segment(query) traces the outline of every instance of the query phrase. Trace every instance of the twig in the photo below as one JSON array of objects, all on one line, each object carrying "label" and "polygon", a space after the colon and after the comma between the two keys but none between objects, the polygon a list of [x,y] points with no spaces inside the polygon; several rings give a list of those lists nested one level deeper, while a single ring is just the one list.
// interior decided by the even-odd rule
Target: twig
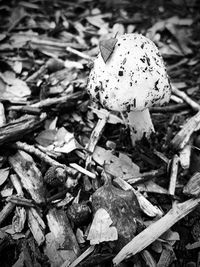
[{"label": "twig", "polygon": [[[95,245],[91,245],[88,249],[81,254],[76,260],[69,265],[69,267],[75,267],[89,255],[94,251],[95,247]],[[61,266],[62,267],[67,267],[68,265],[67,266],[68,261],[64,262]]]},{"label": "twig", "polygon": [[157,217],[155,216],[161,217],[163,214],[161,210],[157,207],[152,205],[141,193],[136,190],[129,184],[127,182],[120,178],[115,178],[114,181],[119,187],[125,190],[132,190],[136,196],[139,203],[140,207],[144,213],[148,215],[150,217]]},{"label": "twig", "polygon": [[16,205],[13,203],[10,202],[6,204],[0,212],[0,226],[2,223],[13,210],[14,209]]},{"label": "twig", "polygon": [[115,257],[113,260],[114,266],[116,266],[122,262],[123,260],[127,259],[132,256],[139,252],[145,248],[157,239],[172,226],[177,222],[188,214],[198,206],[200,202],[200,198],[196,198],[198,199],[191,199],[186,201],[182,203],[178,203],[178,204],[175,203],[171,210],[163,217],[154,223],[153,223],[139,234],[135,237],[125,246],[122,249]]},{"label": "twig", "polygon": [[97,176],[93,173],[87,170],[79,165],[75,163],[70,163],[69,165],[73,168],[82,173],[93,179],[97,178],[95,177]]},{"label": "twig", "polygon": [[26,82],[29,83],[37,80],[40,76],[45,74],[47,70],[47,65],[45,64],[46,65],[42,65],[39,69],[26,79]]},{"label": "twig", "polygon": [[98,120],[98,121],[96,125],[91,134],[89,142],[86,147],[86,148],[89,153],[86,158],[86,169],[90,164],[92,159],[92,155],[99,140],[101,136],[107,121],[108,121],[109,116],[109,112],[106,112],[102,118]]},{"label": "twig", "polygon": [[10,110],[14,111],[18,111],[28,114],[35,115],[39,115],[42,111],[38,108],[33,107],[26,105],[28,106],[11,106],[7,109]]},{"label": "twig", "polygon": [[92,60],[92,58],[88,55],[73,48],[68,46],[66,49],[67,51],[76,55],[87,60]]},{"label": "twig", "polygon": [[178,155],[174,155],[172,162],[171,169],[170,180],[169,187],[168,191],[170,195],[174,195],[176,186],[176,183],[178,171],[178,167],[179,159]]},{"label": "twig", "polygon": [[190,138],[194,131],[195,131],[199,130],[200,126],[200,111],[197,113],[192,117],[184,124],[182,128],[175,136],[172,140],[171,143],[172,147],[176,150],[180,150],[184,148],[184,147],[188,142]]},{"label": "twig", "polygon": [[16,120],[13,121],[7,124],[6,124],[0,128],[0,145],[4,144],[11,141],[16,141],[20,139],[26,134],[31,132],[41,126],[41,125],[46,118],[46,114],[45,113],[43,117],[34,116],[30,115],[25,115]]},{"label": "twig", "polygon": [[190,105],[193,110],[198,111],[200,110],[200,105],[198,104],[194,101],[186,94],[178,89],[173,85],[172,86],[172,93],[173,93],[184,100],[188,105]]},{"label": "twig", "polygon": [[29,145],[25,143],[20,142],[16,142],[13,146],[14,146],[17,148],[27,152],[35,155],[42,160],[51,166],[60,166],[66,169],[66,170],[69,174],[74,175],[76,174],[76,170],[88,176],[93,179],[97,178],[96,177],[96,175],[83,168],[77,164],[75,163],[70,163],[70,166],[72,167],[69,167],[64,164],[62,164],[55,160],[50,157],[38,149],[31,145]]},{"label": "twig", "polygon": [[189,108],[189,105],[185,103],[181,104],[169,105],[168,106],[160,107],[153,107],[149,108],[150,112],[153,113],[163,113],[174,112],[178,112],[182,110],[186,110],[184,109]]},{"label": "twig", "polygon": [[64,103],[68,101],[69,100],[71,100],[79,98],[81,95],[82,97],[82,92],[79,92],[75,93],[59,97],[50,98],[44,99],[46,100],[42,100],[39,102],[35,103],[31,105],[32,107],[41,108],[47,107],[58,104]]},{"label": "twig", "polygon": [[180,164],[183,169],[189,169],[190,165],[191,152],[192,148],[191,140],[190,139],[189,144],[185,145],[185,147],[181,150],[179,152]]},{"label": "twig", "polygon": [[31,40],[30,40],[33,45],[36,44],[34,45],[46,46],[50,46],[59,48],[63,48],[66,49],[66,47],[72,47],[73,45],[73,48],[79,48],[80,46],[80,44],[76,43],[63,42],[59,41],[52,40],[46,39],[48,40],[42,39],[40,38],[42,37],[32,37]]},{"label": "twig", "polygon": [[18,206],[33,207],[35,207],[35,205],[31,199],[27,199],[21,196],[11,196],[7,198],[7,201],[11,203],[16,204]]},{"label": "twig", "polygon": [[17,192],[17,195],[20,196],[24,196],[24,195],[21,183],[17,175],[15,174],[11,174],[10,177],[10,179],[14,187]]}]

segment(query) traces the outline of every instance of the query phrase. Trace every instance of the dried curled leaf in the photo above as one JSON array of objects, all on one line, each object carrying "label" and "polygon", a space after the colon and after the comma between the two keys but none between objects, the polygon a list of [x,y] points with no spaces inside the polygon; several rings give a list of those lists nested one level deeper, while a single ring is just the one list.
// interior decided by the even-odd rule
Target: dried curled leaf
[{"label": "dried curled leaf", "polygon": [[114,50],[115,44],[117,43],[118,39],[114,38],[109,38],[111,39],[105,40],[100,41],[100,42],[99,46],[101,55],[105,63],[106,63],[113,52]]}]

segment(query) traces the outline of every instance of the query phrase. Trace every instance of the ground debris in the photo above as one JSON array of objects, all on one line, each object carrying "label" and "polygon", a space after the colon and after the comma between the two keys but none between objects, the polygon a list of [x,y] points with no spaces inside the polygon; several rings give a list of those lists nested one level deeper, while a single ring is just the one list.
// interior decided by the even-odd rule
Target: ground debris
[{"label": "ground debris", "polygon": [[[200,119],[200,95],[199,8],[199,0],[149,1],[129,0],[73,1],[55,0],[50,4],[46,1],[3,1],[0,10],[0,135],[0,266],[35,266],[54,267],[97,266],[104,267],[116,265],[125,267],[132,266],[199,266],[200,252],[199,179],[200,145],[199,141]],[[140,33],[154,41],[164,59],[168,75],[172,85],[172,95],[168,104],[161,107],[154,106],[149,109],[155,130],[148,141],[145,137],[133,146],[130,137],[130,131],[125,113],[107,110],[92,101],[86,90],[90,71],[94,66],[94,58],[100,53],[106,65],[113,56],[119,36],[126,33]],[[127,62],[122,58],[124,69]]]}]

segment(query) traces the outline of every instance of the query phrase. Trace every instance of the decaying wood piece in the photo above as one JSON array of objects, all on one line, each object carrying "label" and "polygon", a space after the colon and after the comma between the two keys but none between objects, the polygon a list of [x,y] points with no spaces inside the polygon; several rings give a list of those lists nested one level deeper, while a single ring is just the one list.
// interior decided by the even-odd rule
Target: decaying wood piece
[{"label": "decaying wood piece", "polygon": [[172,160],[171,170],[170,177],[169,189],[168,190],[170,195],[174,195],[175,194],[176,184],[178,172],[179,156],[176,154],[175,154]]},{"label": "decaying wood piece", "polygon": [[10,177],[10,179],[16,191],[18,196],[22,196],[24,195],[21,183],[17,175],[15,174],[11,174]]},{"label": "decaying wood piece", "polygon": [[10,236],[11,235],[6,234],[5,232],[0,230],[0,253],[2,253],[1,251],[3,250],[11,244],[12,244],[12,240]]},{"label": "decaying wood piece", "polygon": [[104,118],[99,119],[96,125],[91,134],[89,142],[86,147],[86,150],[87,148],[89,154],[86,159],[86,168],[90,164],[92,159],[92,155],[91,155],[94,151],[97,144],[101,136],[107,121],[109,116],[109,112],[106,112]]},{"label": "decaying wood piece", "polygon": [[118,186],[124,190],[132,190],[136,196],[140,206],[141,210],[150,217],[156,217],[156,216],[160,217],[164,214],[163,213],[157,206],[155,206],[142,195],[139,191],[135,190],[132,186],[122,179],[120,178],[115,178],[114,181]]},{"label": "decaying wood piece", "polygon": [[37,167],[33,159],[30,155],[23,151],[19,150],[16,154],[9,157],[9,162],[12,167],[19,177],[21,181],[22,185],[30,194],[33,200],[37,203],[42,203],[45,201],[44,188],[43,180],[42,175],[40,171]]},{"label": "decaying wood piece", "polygon": [[86,159],[86,168],[90,164],[92,159],[92,155],[99,140],[104,130],[105,126],[107,122],[113,124],[119,123],[123,123],[123,122],[120,118],[106,110],[107,109],[96,109],[92,107],[91,106],[92,111],[98,116],[98,121],[96,125],[91,134],[89,142],[86,147],[86,150],[87,148],[89,154]]},{"label": "decaying wood piece", "polygon": [[141,255],[146,264],[144,264],[150,267],[157,267],[156,262],[156,261],[153,257],[151,253],[147,250],[143,250],[142,252],[141,250]]},{"label": "decaying wood piece", "polygon": [[[94,251],[95,247],[93,244],[92,246],[91,246],[85,251],[76,259],[69,265],[69,267],[74,267],[79,266],[77,265],[81,262]],[[62,267],[66,267],[68,266],[67,263],[65,262],[60,266]]]},{"label": "decaying wood piece", "polygon": [[47,107],[51,107],[49,106],[65,103],[65,104],[70,100],[76,99],[80,99],[80,97],[84,94],[81,92],[76,92],[76,93],[64,95],[65,96],[55,97],[49,98],[42,100],[39,102],[32,104],[31,107],[42,108]]},{"label": "decaying wood piece", "polygon": [[[24,196],[22,186],[18,177],[16,174],[12,174],[11,176],[10,174],[10,179],[18,195],[9,197],[9,201],[17,205],[15,210],[15,214],[12,220],[12,224],[13,230],[17,233],[22,231],[23,230],[27,215],[26,209],[18,203],[22,204],[26,204],[23,206],[27,206],[29,207],[32,206],[33,208],[34,204],[32,203],[28,203],[30,205],[27,205],[27,203],[31,200],[25,199],[25,202],[22,201],[22,203],[21,202],[21,198],[25,197]],[[14,202],[13,200],[14,197]],[[31,201],[32,202],[32,199]]]},{"label": "decaying wood piece", "polygon": [[[135,236],[137,229],[139,223],[141,223],[141,219],[140,208],[136,196],[132,190],[128,190],[126,191],[118,188],[112,185],[110,177],[107,177],[104,185],[97,189],[92,196],[92,206],[94,214],[94,220],[91,226],[91,230],[88,237],[90,239],[91,245],[110,240],[116,240],[118,233],[118,238],[115,243],[115,250],[118,251]],[[104,221],[96,214],[99,213],[104,217]]]},{"label": "decaying wood piece", "polygon": [[115,257],[113,260],[114,266],[116,266],[121,262],[126,259],[134,255],[139,252],[145,248],[149,245],[165,232],[172,226],[181,219],[191,212],[194,208],[198,206],[200,202],[200,198],[195,198],[197,199],[191,199],[186,201],[182,203],[174,203],[174,204],[170,211],[164,216],[157,221],[153,223],[134,238],[124,247],[122,249]]},{"label": "decaying wood piece", "polygon": [[189,196],[195,197],[199,197],[200,195],[200,173],[198,172],[196,173],[192,176],[184,187],[183,189],[183,193]]},{"label": "decaying wood piece", "polygon": [[14,147],[18,149],[22,150],[28,153],[33,154],[51,166],[60,166],[66,169],[67,173],[73,176],[77,174],[77,170],[78,171],[88,176],[93,179],[97,176],[93,173],[87,170],[75,163],[70,163],[70,166],[66,166],[65,164],[62,164],[52,158],[43,152],[39,149],[32,145],[30,145],[26,143],[18,141],[19,142],[14,143],[13,146]]},{"label": "decaying wood piece", "polygon": [[20,208],[27,207],[34,207],[36,206],[33,201],[32,199],[28,199],[24,197],[20,196],[11,196],[7,198],[7,201],[17,205],[18,206],[22,207]]},{"label": "decaying wood piece", "polygon": [[31,132],[40,127],[46,118],[46,114],[42,117],[30,115],[25,115],[21,117],[20,118],[6,124],[0,128],[0,145],[2,145],[11,141],[16,141],[20,139],[26,134]]},{"label": "decaying wood piece", "polygon": [[64,262],[66,267],[67,266],[77,258],[80,253],[80,249],[75,236],[72,229],[67,216],[64,210],[63,210],[54,208],[48,211],[47,217],[48,225],[51,232],[46,235],[46,238],[45,253],[48,257],[52,266],[56,267],[60,267]]},{"label": "decaying wood piece", "polygon": [[199,113],[197,113],[192,117],[184,124],[182,128],[175,136],[172,140],[171,143],[171,145],[174,149],[179,151],[179,150],[183,149],[190,139],[191,135],[196,131],[199,130],[200,126],[200,111],[197,112]]},{"label": "decaying wood piece", "polygon": [[0,102],[0,127],[1,127],[6,124],[6,120],[5,113],[4,105]]},{"label": "decaying wood piece", "polygon": [[28,225],[32,233],[34,238],[39,246],[45,241],[45,238],[44,231],[46,227],[44,222],[41,217],[38,211],[34,208],[30,208],[28,211]]},{"label": "decaying wood piece", "polygon": [[175,254],[171,246],[170,246],[166,244],[165,244],[163,249],[159,260],[157,264],[157,267],[166,267],[170,266],[170,265],[176,258]]},{"label": "decaying wood piece", "polygon": [[190,161],[192,148],[192,143],[191,145],[192,141],[191,143],[190,141],[188,145],[187,143],[183,149],[179,151],[179,156],[180,164],[183,169],[189,169],[190,165]]},{"label": "decaying wood piece", "polygon": [[7,217],[14,209],[15,208],[15,204],[14,204],[10,202],[6,203],[2,210],[0,212],[0,226]]}]

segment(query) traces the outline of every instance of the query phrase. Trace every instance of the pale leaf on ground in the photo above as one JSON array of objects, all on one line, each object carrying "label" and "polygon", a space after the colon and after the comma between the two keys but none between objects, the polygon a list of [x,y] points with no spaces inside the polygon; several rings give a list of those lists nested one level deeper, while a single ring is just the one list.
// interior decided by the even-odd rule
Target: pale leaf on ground
[{"label": "pale leaf on ground", "polygon": [[118,239],[118,235],[116,227],[112,226],[111,226],[113,222],[110,217],[110,216],[106,210],[102,208],[101,208],[97,210],[94,216],[92,224],[90,228],[89,233],[87,237],[87,240],[90,240],[90,244],[93,245],[101,243],[107,241],[113,241]]},{"label": "pale leaf on ground", "polygon": [[122,153],[120,153],[119,157],[113,155],[111,151],[98,146],[97,145],[93,154],[93,158],[99,165],[104,166],[106,172],[110,173],[111,174],[116,177],[120,177],[124,179],[132,178],[141,176],[140,175],[140,170],[138,166],[134,163],[132,161],[128,156]]},{"label": "pale leaf on ground", "polygon": [[0,169],[0,186],[7,180],[9,173],[10,169],[8,168],[3,168],[5,169]]}]

